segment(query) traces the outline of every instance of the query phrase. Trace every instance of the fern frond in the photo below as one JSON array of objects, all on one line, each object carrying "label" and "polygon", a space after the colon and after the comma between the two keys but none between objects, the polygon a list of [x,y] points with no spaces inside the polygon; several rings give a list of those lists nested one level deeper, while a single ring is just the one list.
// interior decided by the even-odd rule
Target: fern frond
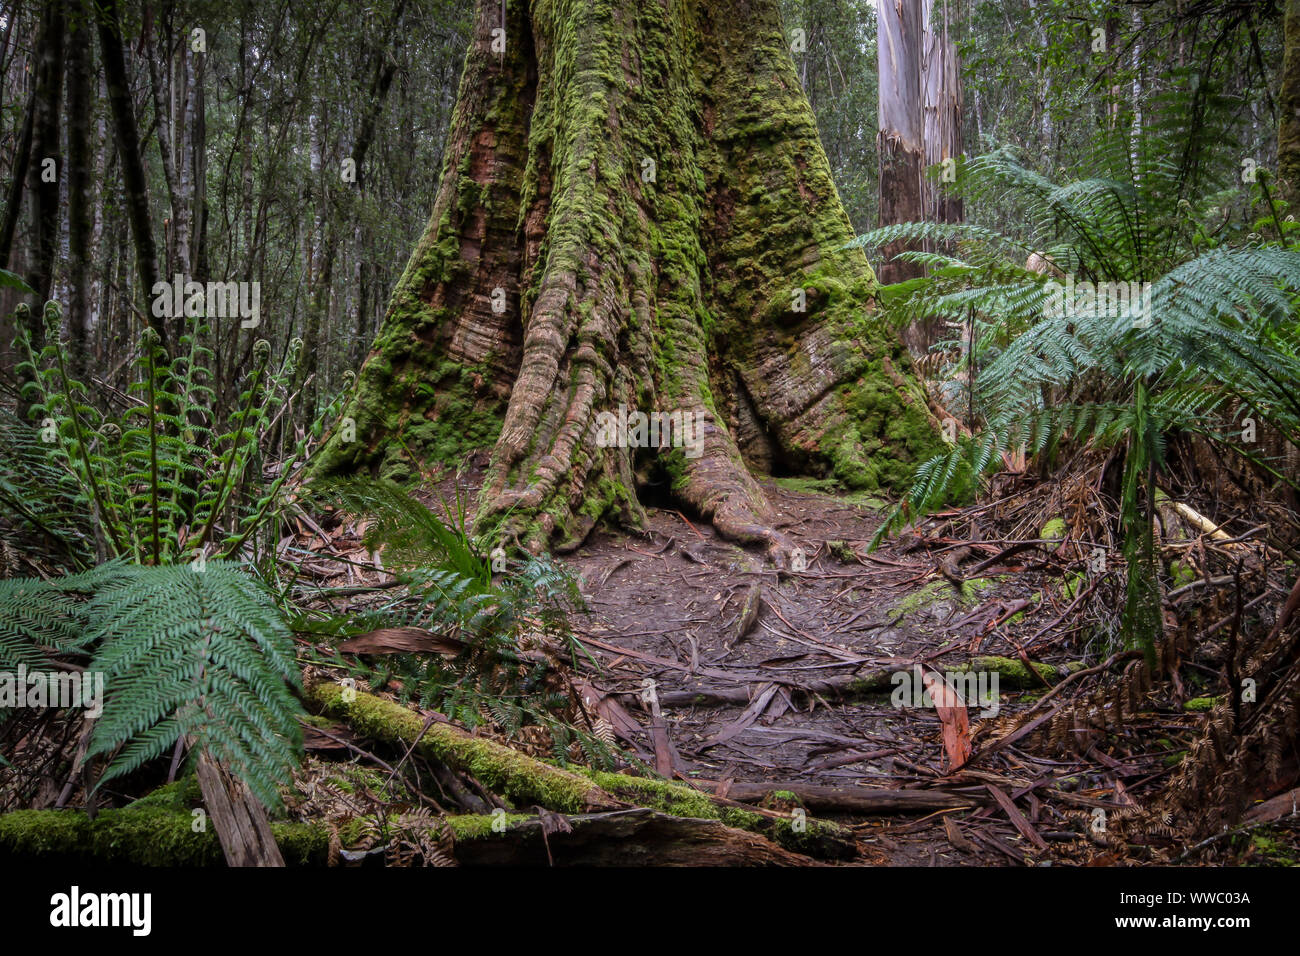
[{"label": "fern frond", "polygon": [[278,806],[277,785],[286,780],[297,762],[301,739],[297,718],[302,710],[289,690],[299,682],[292,639],[269,595],[254,579],[233,564],[211,560],[203,567],[130,567],[114,579],[98,587],[87,608],[93,637],[100,647],[91,668],[104,673],[107,704],[94,729],[89,753],[102,755],[125,745],[100,781],[126,774],[169,750],[183,735],[228,767],[266,806]]}]

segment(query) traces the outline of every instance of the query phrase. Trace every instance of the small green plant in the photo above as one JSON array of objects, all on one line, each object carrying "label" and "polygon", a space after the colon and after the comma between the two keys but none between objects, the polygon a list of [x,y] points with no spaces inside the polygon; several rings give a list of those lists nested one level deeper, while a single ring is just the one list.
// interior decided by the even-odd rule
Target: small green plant
[{"label": "small green plant", "polygon": [[576,744],[590,761],[608,766],[614,753],[610,745],[573,721],[573,693],[566,680],[556,674],[557,649],[566,663],[576,666],[581,658],[592,659],[569,627],[569,615],[584,606],[574,577],[545,554],[508,560],[499,552],[494,556],[469,531],[464,500],[442,502],[445,518],[416,499],[408,490],[390,481],[323,480],[312,487],[317,499],[353,514],[367,514],[369,521],[363,541],[370,550],[382,550],[384,564],[405,586],[405,593],[379,610],[340,622],[333,619],[300,626],[335,634],[358,633],[381,627],[414,626],[457,639],[465,649],[453,659],[437,654],[387,656],[373,671],[337,658],[330,662],[347,667],[379,686],[396,677],[404,695],[472,727],[491,720],[509,737],[531,724],[548,730],[557,759],[568,760],[570,746]]},{"label": "small green plant", "polygon": [[46,345],[35,353],[25,326],[25,305],[19,306],[21,370],[31,379],[24,388],[36,429],[12,420],[0,420],[0,448],[14,453],[0,461],[0,500],[40,532],[56,539],[78,564],[118,557],[139,563],[166,564],[201,557],[256,557],[278,525],[283,507],[281,490],[320,433],[323,420],[337,412],[337,400],[297,442],[269,482],[262,479],[265,443],[286,403],[299,344],[296,339],[279,365],[273,363],[270,345],[262,339],[253,345],[253,362],[235,408],[223,417],[214,409],[206,326],[194,321],[180,339],[176,357],[168,359],[152,330],[145,329],[126,409],[118,414],[91,401],[89,389],[71,376],[69,357],[59,338],[61,311],[52,301],[45,306]]}]

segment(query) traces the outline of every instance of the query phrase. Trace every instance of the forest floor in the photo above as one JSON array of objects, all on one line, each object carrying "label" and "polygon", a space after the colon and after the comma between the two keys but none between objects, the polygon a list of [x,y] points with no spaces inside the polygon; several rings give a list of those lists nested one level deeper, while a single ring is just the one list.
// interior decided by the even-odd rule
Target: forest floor
[{"label": "forest floor", "polygon": [[[587,655],[566,679],[582,698],[582,708],[607,722],[631,763],[626,772],[686,782],[721,801],[757,806],[770,815],[805,814],[849,828],[853,864],[904,866],[1183,863],[1292,865],[1300,855],[1300,816],[1272,817],[1189,849],[1165,822],[1135,832],[1105,829],[1155,802],[1202,730],[1222,638],[1206,642],[1186,681],[1146,683],[1137,651],[1117,651],[1103,637],[1116,612],[1097,596],[1079,549],[1050,530],[1067,495],[1026,480],[991,504],[949,514],[869,551],[888,503],[810,479],[761,479],[779,529],[806,558],[779,571],[757,550],[721,539],[708,523],[664,500],[647,502],[648,525],[641,534],[601,530],[559,562],[574,574],[585,605],[569,622]],[[359,536],[363,523],[346,521],[332,533],[304,527],[296,538],[304,569],[322,584],[386,588]],[[479,453],[456,472],[427,476],[422,502],[435,511],[476,498],[488,455]],[[934,701],[901,692],[923,672],[962,688],[965,700]],[[974,700],[962,670],[986,681],[993,697]],[[1257,800],[1274,794],[1261,780]]]},{"label": "forest floor", "polygon": [[[1047,862],[1113,862],[1088,835],[1088,813],[1133,803],[1128,790],[1163,778],[1178,745],[1142,754],[1086,738],[1069,755],[1031,753],[1027,742],[950,776],[944,722],[934,706],[894,706],[892,676],[929,665],[940,672],[987,667],[990,654],[1001,659],[1000,707],[963,710],[961,728],[947,728],[971,741],[1005,735],[1050,686],[1020,661],[1077,667],[1081,657],[1094,664],[1098,655],[1067,641],[1070,629],[1052,628],[1073,601],[1051,561],[993,561],[986,576],[954,576],[942,554],[894,543],[867,551],[886,503],[864,495],[844,495],[808,479],[763,479],[777,525],[807,556],[803,570],[777,571],[756,551],[722,540],[707,523],[670,507],[648,507],[648,528],[641,536],[600,531],[561,562],[576,574],[588,609],[570,623],[597,665],[584,674],[598,700],[622,702],[608,709],[624,746],[665,777],[691,782],[723,797],[764,789],[798,796],[810,815],[852,826],[861,865],[1020,865]],[[919,806],[875,814],[853,807],[852,794],[932,790],[974,803],[960,809]],[[482,471],[470,468],[436,483],[429,505],[457,494],[473,501]],[[1171,731],[1192,731],[1193,714],[1173,713],[1164,718]],[[991,541],[987,554],[1005,550]]]},{"label": "forest floor", "polygon": [[[960,594],[926,562],[908,559],[886,548],[866,556],[866,547],[878,523],[875,504],[796,490],[788,483],[764,482],[778,518],[777,526],[807,553],[807,570],[779,574],[758,555],[719,538],[709,525],[672,510],[650,509],[648,534],[642,539],[600,532],[566,562],[578,572],[590,614],[576,621],[576,630],[606,671],[598,677],[604,690],[641,695],[650,679],[660,700],[673,775],[689,780],[767,782],[786,790],[802,785],[897,788],[925,776],[942,776],[941,720],[933,709],[892,706],[890,688],[842,699],[791,693],[815,681],[852,676],[885,668],[906,672],[915,662],[940,656],[956,664],[965,658],[982,616],[970,605],[1004,600],[1023,585],[983,581]],[[940,812],[920,825],[914,817],[878,817],[858,829],[858,844],[870,862],[909,865],[1009,862],[1000,852],[955,848],[946,838]],[[757,584],[756,618],[740,637],[742,612]],[[720,701],[709,692],[741,690],[751,699],[743,704]],[[647,727],[642,756],[653,764],[654,734]],[[1001,837],[1019,839],[1009,823]]]}]

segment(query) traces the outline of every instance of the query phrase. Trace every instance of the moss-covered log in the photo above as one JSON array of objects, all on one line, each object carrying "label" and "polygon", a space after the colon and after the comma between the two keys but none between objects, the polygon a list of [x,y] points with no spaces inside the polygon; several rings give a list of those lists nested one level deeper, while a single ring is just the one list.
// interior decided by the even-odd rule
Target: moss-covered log
[{"label": "moss-covered log", "polygon": [[544,834],[542,821],[534,818],[514,824],[501,833],[456,842],[457,861],[467,865],[483,865],[680,866],[807,866],[814,862],[808,857],[786,849],[757,834],[730,827],[716,820],[679,817],[644,808],[632,809],[567,818],[571,831]]},{"label": "moss-covered log", "polygon": [[304,701],[311,710],[346,721],[356,732],[404,751],[413,747],[416,753],[472,775],[485,786],[521,807],[536,805],[558,812],[575,813],[623,807],[587,777],[558,768],[491,740],[474,736],[450,724],[436,721],[428,724],[416,713],[400,705],[369,694],[352,691],[336,683],[322,681],[309,685],[304,691]]},{"label": "moss-covered log", "polygon": [[[0,859],[19,859],[35,861],[92,862],[149,866],[213,866],[225,864],[222,846],[209,820],[192,812],[202,804],[196,778],[187,777],[123,808],[100,811],[93,820],[80,810],[20,810],[0,815]],[[327,827],[300,823],[273,822],[270,829],[285,864],[292,866],[315,864],[322,865],[327,861],[330,833]]]},{"label": "moss-covered log", "polygon": [[310,709],[347,721],[356,732],[383,742],[403,752],[412,746],[425,757],[471,774],[481,783],[525,809],[536,805],[567,814],[604,809],[651,808],[673,816],[720,821],[730,827],[759,834],[789,849],[819,857],[842,858],[853,855],[853,839],[837,825],[824,821],[756,812],[716,798],[685,785],[666,781],[591,770],[567,771],[490,740],[474,737],[450,724],[432,723],[426,728],[419,715],[399,705],[365,693],[349,691],[346,699],[342,685],[321,682],[309,685],[303,694]]},{"label": "moss-covered log", "polygon": [[[478,513],[479,525],[534,548],[575,546],[602,517],[639,525],[638,479],[658,478],[730,538],[784,550],[750,469],[832,474],[854,489],[895,486],[936,443],[934,423],[895,333],[871,317],[875,279],[861,250],[843,248],[852,235],[788,50],[776,0],[625,5],[607,0],[480,0],[433,216],[394,294],[386,318],[344,413],[348,422],[333,432],[316,463],[318,475],[368,469],[394,477],[410,475],[413,456],[455,462],[469,448],[495,443]],[[602,442],[599,415],[620,409],[679,416],[671,434],[630,433]]]},{"label": "moss-covered log", "polygon": [[[782,847],[759,834],[730,827],[717,820],[678,817],[645,808],[565,817],[569,830],[543,835],[543,825],[537,816],[513,816],[497,821],[490,817],[459,816],[447,818],[455,839],[455,859],[463,865],[691,865],[695,866],[746,865],[806,866],[813,862],[809,857]],[[82,811],[63,810],[21,811],[0,815],[0,859],[34,862],[131,864],[145,866],[222,866],[224,857],[214,831],[193,831],[190,814],[161,806],[133,806],[101,812],[92,822]],[[327,866],[330,861],[331,826],[323,823],[276,823],[272,829],[288,866]]]},{"label": "moss-covered log", "polygon": [[[851,833],[825,821],[779,817],[733,806],[719,806],[710,797],[683,785],[591,771],[590,777],[634,805],[614,811],[566,816],[573,833],[547,836],[557,863],[626,865],[634,859],[655,864],[734,865],[807,862],[804,856],[847,860],[856,854]],[[194,812],[204,805],[197,779],[190,775],[121,809],[102,811],[91,821],[84,812],[69,810],[17,811],[0,816],[0,859],[73,862],[107,862],[154,866],[222,866],[223,852],[215,830]],[[540,818],[527,814],[480,815],[468,814],[445,818],[455,839],[457,860],[468,865],[546,863]],[[344,847],[364,830],[356,817],[350,822],[275,822],[270,827],[285,862],[292,866],[326,866],[335,827]]]}]

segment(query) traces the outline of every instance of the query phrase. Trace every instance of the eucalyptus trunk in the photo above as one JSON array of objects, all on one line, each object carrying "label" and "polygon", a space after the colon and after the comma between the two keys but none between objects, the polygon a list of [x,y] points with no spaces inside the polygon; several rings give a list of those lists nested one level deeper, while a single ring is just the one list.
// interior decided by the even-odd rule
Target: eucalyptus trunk
[{"label": "eucalyptus trunk", "polygon": [[[885,0],[878,4],[878,59],[879,99],[878,104],[879,226],[924,220],[924,193],[925,129],[923,109],[922,61],[924,17],[921,0]],[[905,242],[894,242],[882,248],[881,282],[894,283],[919,275],[921,270],[917,264],[894,260],[897,254],[909,248]]]}]

